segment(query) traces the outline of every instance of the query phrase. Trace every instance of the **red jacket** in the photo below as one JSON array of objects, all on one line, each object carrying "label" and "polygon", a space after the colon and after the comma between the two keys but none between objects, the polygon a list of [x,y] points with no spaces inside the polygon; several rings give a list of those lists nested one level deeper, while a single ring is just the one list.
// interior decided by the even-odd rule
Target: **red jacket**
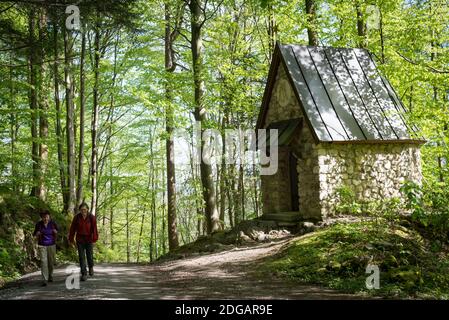
[{"label": "red jacket", "polygon": [[98,239],[98,232],[97,228],[96,217],[89,213],[84,220],[81,213],[80,214],[75,215],[72,221],[70,229],[69,237],[69,241],[73,243],[75,235],[76,232],[76,243],[95,243]]}]

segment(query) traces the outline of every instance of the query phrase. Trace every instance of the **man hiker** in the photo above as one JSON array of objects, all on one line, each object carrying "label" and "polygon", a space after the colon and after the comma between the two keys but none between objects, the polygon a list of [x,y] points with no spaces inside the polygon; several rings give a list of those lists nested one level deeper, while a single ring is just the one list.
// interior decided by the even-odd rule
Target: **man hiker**
[{"label": "man hiker", "polygon": [[93,253],[93,245],[98,239],[98,235],[96,217],[89,212],[89,208],[87,204],[83,202],[79,207],[79,213],[74,216],[70,227],[69,240],[70,244],[74,245],[75,233],[76,235],[76,242],[78,251],[79,261],[81,272],[81,281],[87,281],[86,257],[87,255],[87,263],[89,270],[89,275],[93,277],[94,273],[93,266],[94,266]]},{"label": "man hiker", "polygon": [[45,210],[40,213],[41,220],[36,223],[33,235],[37,239],[38,243],[38,248],[39,254],[41,261],[41,270],[43,281],[42,286],[47,286],[47,282],[53,282],[53,271],[55,262],[56,246],[56,236],[58,232],[58,228],[55,222],[51,219],[49,210]]}]

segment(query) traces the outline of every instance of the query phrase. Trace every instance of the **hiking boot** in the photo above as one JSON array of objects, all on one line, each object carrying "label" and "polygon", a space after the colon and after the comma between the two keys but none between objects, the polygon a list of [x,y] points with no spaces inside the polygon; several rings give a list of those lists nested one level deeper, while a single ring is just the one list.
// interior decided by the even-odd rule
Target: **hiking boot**
[{"label": "hiking boot", "polygon": [[51,276],[49,276],[48,282],[53,282],[53,277]]},{"label": "hiking boot", "polygon": [[90,269],[89,267],[89,274],[91,277],[94,276],[94,271],[92,266]]},{"label": "hiking boot", "polygon": [[41,285],[42,287],[46,287],[47,286],[47,282],[45,280]]},{"label": "hiking boot", "polygon": [[86,281],[87,279],[87,275],[82,275],[81,277],[81,281]]}]

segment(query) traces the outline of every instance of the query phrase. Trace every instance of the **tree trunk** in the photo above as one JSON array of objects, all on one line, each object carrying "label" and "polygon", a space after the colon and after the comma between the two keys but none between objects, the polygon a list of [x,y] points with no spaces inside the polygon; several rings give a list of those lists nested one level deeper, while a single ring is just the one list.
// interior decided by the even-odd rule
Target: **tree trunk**
[{"label": "tree trunk", "polygon": [[[443,158],[440,154],[437,156],[438,172],[438,178],[439,182],[444,182],[444,178],[443,173],[444,170],[443,165]],[[437,103],[438,99],[438,92],[437,87],[433,86],[433,99],[435,104]],[[437,145],[439,149],[440,148],[442,143],[439,141],[437,141]],[[432,54],[431,60],[432,62],[435,58],[435,56],[433,52]],[[433,42],[432,44],[432,48],[434,46]]]},{"label": "tree trunk", "polygon": [[256,163],[254,159],[253,160],[253,172],[254,178],[253,176],[254,182],[254,208],[256,217],[259,217],[259,200],[258,185],[257,181],[258,177],[256,173]]},{"label": "tree trunk", "polygon": [[[112,157],[111,147],[112,143],[114,119],[115,113],[115,94],[114,90],[116,86],[117,74],[117,57],[118,47],[120,40],[120,34],[118,31],[114,45],[113,73],[111,87],[109,108],[106,120],[107,136],[101,139],[104,141],[102,149],[101,147],[101,153],[98,149],[97,164],[97,177],[101,177],[103,174],[103,170],[106,163],[106,159],[109,157]],[[100,131],[102,129],[97,129]]]},{"label": "tree trunk", "polygon": [[[112,205],[112,204],[110,206],[110,246],[113,251],[114,248],[113,227],[114,209]],[[112,161],[111,159],[110,166],[110,178],[111,176],[110,185],[110,192],[111,202],[113,202],[112,201],[114,194],[114,186],[112,178],[113,173],[112,166]]]},{"label": "tree trunk", "polygon": [[[221,168],[220,191],[220,221],[222,221],[223,229],[226,227],[225,219],[226,207],[226,198],[229,194],[229,186],[227,186],[227,182],[229,174],[229,171],[227,170],[226,161],[225,154],[226,156],[226,144],[222,142],[222,151]],[[225,142],[225,131],[229,123],[229,112],[231,105],[231,103],[228,95],[226,93],[224,96],[225,103],[222,122],[222,141]],[[228,205],[229,215],[232,216],[230,199],[228,197]],[[233,226],[233,222],[231,217],[229,217],[229,222],[231,227]],[[235,17],[234,21],[238,20]]]},{"label": "tree trunk", "polygon": [[75,211],[76,192],[75,185],[75,144],[74,121],[74,104],[73,100],[74,90],[74,85],[72,79],[72,54],[69,31],[64,28],[64,41],[65,63],[64,73],[65,75],[66,97],[66,128],[67,150],[67,166],[68,188],[68,199],[67,213],[73,215]]},{"label": "tree trunk", "polygon": [[10,63],[11,67],[9,69],[9,85],[10,83],[9,107],[11,111],[10,114],[10,132],[11,146],[10,144],[11,150],[11,167],[12,189],[15,192],[17,192],[17,186],[19,182],[16,171],[16,163],[15,159],[16,153],[16,146],[18,126],[17,119],[17,115],[15,109],[15,98],[14,77],[12,64],[13,60],[13,53],[11,50],[10,55]]},{"label": "tree trunk", "polygon": [[155,169],[153,156],[153,138],[151,134],[151,129],[150,132],[149,147],[150,151],[150,182],[151,202],[151,219],[150,242],[150,262],[157,258],[157,252],[155,256],[155,253],[157,251],[156,230],[156,206],[155,183]]},{"label": "tree trunk", "polygon": [[226,189],[228,204],[228,215],[231,228],[232,228],[237,225],[236,224],[236,213],[235,206],[236,208],[235,201],[236,197],[235,196],[235,166],[231,166],[228,171],[227,183],[228,185]]},{"label": "tree trunk", "polygon": [[277,26],[274,14],[273,5],[269,3],[269,10],[268,25],[269,45],[269,50],[271,55],[274,51],[274,48],[276,43],[277,35]]},{"label": "tree trunk", "polygon": [[145,217],[145,209],[144,211],[141,218],[141,224],[138,241],[137,250],[137,255],[136,262],[139,263],[140,259],[140,253],[141,243],[143,232]]},{"label": "tree trunk", "polygon": [[104,213],[102,213],[102,229],[104,233],[103,234],[103,243],[106,247],[107,241],[107,236],[106,238],[107,233],[106,228],[106,214]]},{"label": "tree trunk", "polygon": [[[226,192],[225,194],[226,186],[225,188],[226,170],[226,166],[224,156],[223,157],[221,165],[220,184],[220,215],[221,229],[225,229],[226,226],[225,221],[226,198]],[[223,145],[224,147],[224,142]]]},{"label": "tree trunk", "polygon": [[[155,198],[152,193],[151,207],[151,216],[150,243],[150,261],[154,261],[155,259],[155,254],[154,256],[155,251],[156,225],[156,217],[155,202]],[[154,190],[151,192],[154,193]]]},{"label": "tree trunk", "polygon": [[232,195],[234,204],[234,224],[236,227],[241,220],[241,205],[242,203],[240,197],[240,193],[239,189],[240,185],[240,177],[239,172],[233,172],[235,173],[231,176],[234,177],[238,176],[237,181],[237,189],[235,179],[232,179],[231,187],[232,191]]},{"label": "tree trunk", "polygon": [[[232,184],[226,188],[226,192],[228,203],[228,217],[231,229],[232,228],[235,226],[234,214],[235,215],[234,207],[231,189],[232,185]],[[229,176],[233,177],[230,173]]]},{"label": "tree trunk", "polygon": [[316,5],[315,0],[305,0],[305,4],[307,17],[307,30],[309,42],[309,45],[314,46],[318,46],[319,44],[318,34],[317,30],[316,13]]},{"label": "tree trunk", "polygon": [[236,201],[237,201],[235,217],[235,223],[236,225],[245,219],[245,206],[244,195],[245,197],[244,190],[243,168],[242,164],[239,164],[238,175],[238,179],[237,188],[235,196]]},{"label": "tree trunk", "polygon": [[[168,236],[169,250],[175,250],[179,245],[178,234],[177,230],[176,205],[175,159],[173,139],[174,119],[172,102],[171,77],[168,75],[165,87],[165,92],[167,105],[166,112],[166,132],[167,136],[166,141],[167,188],[168,206],[167,214],[168,226]],[[165,69],[167,73],[173,73],[176,67],[175,63],[172,58],[174,57],[173,50],[173,46],[170,16],[170,10],[169,5],[167,2],[165,5]]]},{"label": "tree trunk", "polygon": [[[191,0],[189,4],[191,15],[191,49],[193,64],[194,92],[195,90],[194,98],[195,110],[194,114],[195,120],[200,122],[202,127],[201,131],[204,131],[203,127],[206,123],[207,119],[206,114],[206,110],[204,106],[204,82],[202,52],[202,23],[201,19],[202,15],[201,0]],[[201,160],[200,169],[203,193],[203,197],[205,202],[205,213],[207,225],[207,233],[209,234],[219,230],[220,226],[219,221],[219,214],[216,205],[216,199],[212,169],[211,165],[206,163],[208,155],[203,154],[205,141],[201,141]]]},{"label": "tree trunk", "polygon": [[54,30],[53,37],[54,54],[55,58],[53,67],[54,69],[54,91],[56,126],[56,131],[57,149],[58,159],[59,173],[60,183],[63,200],[64,208],[64,212],[68,212],[68,192],[66,184],[66,176],[64,159],[63,142],[62,134],[61,115],[61,106],[59,94],[59,64],[58,60],[59,56],[58,45],[58,26],[55,22],[53,25]]},{"label": "tree trunk", "polygon": [[382,64],[385,64],[386,60],[385,59],[385,42],[383,28],[383,16],[382,11],[379,7],[379,30],[381,49],[381,60]]},{"label": "tree trunk", "polygon": [[100,27],[97,21],[95,28],[95,41],[94,48],[95,52],[94,59],[94,76],[93,99],[92,121],[91,124],[92,129],[91,136],[92,142],[91,165],[91,191],[92,195],[91,204],[91,210],[92,214],[96,215],[97,201],[97,191],[98,193],[97,184],[98,156],[97,134],[98,134],[99,111],[98,92],[99,81],[100,45]]},{"label": "tree trunk", "polygon": [[28,81],[30,85],[29,94],[29,101],[31,112],[31,128],[32,148],[31,152],[32,164],[32,174],[33,178],[31,192],[31,196],[38,196],[39,176],[39,155],[38,132],[38,109],[37,88],[36,59],[37,55],[36,48],[36,41],[35,30],[36,16],[35,9],[31,7],[29,15],[29,58],[29,66]]},{"label": "tree trunk", "polygon": [[[431,42],[430,44],[432,49],[430,59],[432,62],[436,60],[436,54],[435,50],[436,44],[434,38],[435,40],[435,31],[432,27],[430,30],[430,36]],[[439,153],[437,157],[438,173],[438,178],[440,182],[444,182],[443,169],[443,159],[442,157]],[[433,85],[432,87],[433,91],[433,100],[435,104],[435,106],[438,102],[438,90],[437,86]],[[429,3],[429,16],[431,16],[435,13],[433,13],[432,3]],[[441,143],[442,142],[438,141],[436,143],[438,148],[442,147],[441,146]]]},{"label": "tree trunk", "polygon": [[193,147],[194,143],[193,135],[189,138],[191,138],[190,144],[192,147],[192,149],[189,149],[189,160],[192,178],[195,197],[196,218],[197,222],[197,237],[201,236],[203,233],[203,218],[204,214],[202,208],[202,206],[196,195],[198,195],[199,192],[197,186],[197,180],[199,175],[197,173],[197,167],[194,163],[194,150],[195,148]]},{"label": "tree trunk", "polygon": [[129,207],[128,200],[126,200],[126,237],[127,255],[127,263],[130,263],[130,237],[129,222],[130,224],[129,217]]},{"label": "tree trunk", "polygon": [[220,214],[221,210],[220,203],[218,200],[219,198],[220,200],[220,182],[221,172],[220,167],[221,169],[221,163],[216,163],[215,165],[216,175],[217,179],[214,181],[215,189],[215,194],[217,199],[217,205],[216,203],[217,208],[219,223],[219,228],[221,231],[223,227],[221,222],[220,219]]},{"label": "tree trunk", "polygon": [[77,191],[76,198],[77,208],[83,201],[83,176],[84,153],[85,135],[84,131],[85,121],[85,74],[84,70],[86,45],[86,35],[84,29],[82,32],[81,46],[80,69],[80,104],[79,127],[79,142],[78,165],[78,170]]},{"label": "tree trunk", "polygon": [[45,178],[47,174],[48,160],[48,120],[47,116],[48,110],[48,94],[49,96],[47,78],[48,71],[47,69],[45,45],[48,35],[46,28],[47,28],[47,19],[46,8],[41,8],[39,15],[39,59],[40,69],[39,92],[39,160],[39,181],[37,189],[37,195],[40,199],[45,201],[47,192],[45,184]]},{"label": "tree trunk", "polygon": [[356,1],[357,24],[357,31],[359,39],[359,44],[358,44],[360,48],[364,48],[367,46],[366,37],[366,23],[365,25],[362,9],[359,1]]},{"label": "tree trunk", "polygon": [[245,194],[244,175],[244,165],[242,164],[240,164],[239,173],[240,194],[241,208],[241,213],[242,221],[246,220],[246,213],[245,198]]},{"label": "tree trunk", "polygon": [[165,209],[166,205],[165,200],[165,193],[166,187],[164,181],[164,177],[166,177],[166,173],[162,169],[162,179],[164,186],[163,184],[162,191],[163,189],[162,198],[162,231],[161,235],[162,249],[162,254],[166,254],[166,235],[168,235],[168,233],[166,233],[167,227],[167,222]]}]

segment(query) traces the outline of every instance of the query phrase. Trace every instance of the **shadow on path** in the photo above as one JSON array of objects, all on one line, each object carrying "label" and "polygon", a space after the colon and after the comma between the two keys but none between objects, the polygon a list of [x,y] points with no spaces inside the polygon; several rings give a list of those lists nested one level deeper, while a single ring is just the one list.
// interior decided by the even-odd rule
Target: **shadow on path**
[{"label": "shadow on path", "polygon": [[236,248],[218,253],[204,255],[179,260],[158,262],[151,264],[99,264],[95,266],[95,276],[84,282],[80,282],[80,289],[67,290],[65,282],[67,277],[65,265],[56,269],[54,275],[54,282],[45,287],[41,287],[40,272],[29,274],[0,291],[0,299],[177,299],[329,299],[361,299],[361,296],[340,293],[316,286],[301,285],[285,279],[262,277],[253,272],[258,260],[275,253],[290,240],[285,240],[280,242],[259,245],[246,248]]}]

